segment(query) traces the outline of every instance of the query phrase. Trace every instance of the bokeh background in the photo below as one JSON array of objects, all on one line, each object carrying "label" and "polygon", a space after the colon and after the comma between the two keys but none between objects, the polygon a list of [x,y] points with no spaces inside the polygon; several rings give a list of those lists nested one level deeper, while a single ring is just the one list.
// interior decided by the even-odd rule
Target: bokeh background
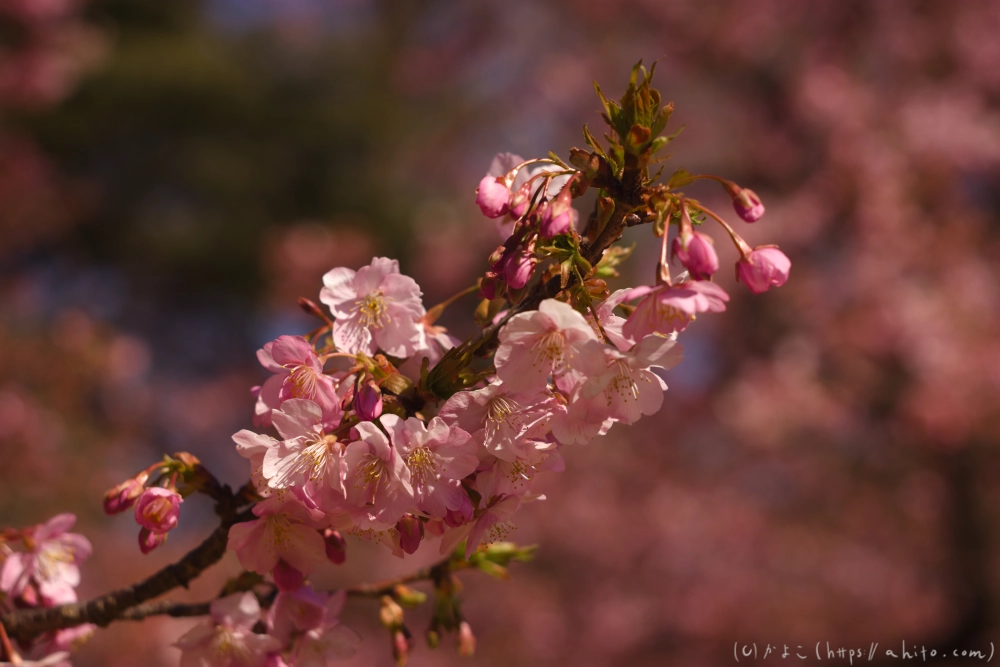
[{"label": "bokeh background", "polygon": [[[735,253],[713,229],[724,267],[717,279],[734,296],[726,313],[700,318],[683,336],[688,358],[671,375],[663,411],[584,447],[566,448],[567,471],[539,483],[548,500],[522,508],[513,540],[542,545],[535,563],[514,566],[512,582],[465,574],[466,611],[480,642],[475,658],[459,659],[449,639],[435,652],[418,647],[412,665],[732,665],[734,642],[758,644],[762,663],[787,663],[764,646],[880,647],[983,648],[1000,639],[997,527],[1000,412],[1000,2],[968,1],[616,0],[0,0],[0,525],[23,526],[71,509],[96,547],[79,592],[86,597],[136,580],[197,544],[213,525],[208,503],[192,498],[168,544],[147,558],[138,555],[133,521],[100,513],[102,492],[166,452],[193,451],[225,480],[238,485],[248,473],[229,436],[251,424],[250,387],[264,378],[253,351],[277,335],[310,329],[294,300],[317,295],[322,273],[335,266],[359,267],[375,253],[399,258],[433,304],[472,283],[497,239],[471,194],[495,151],[534,156],[582,145],[581,125],[600,126],[592,80],[617,97],[635,60],[657,60],[657,86],[678,105],[673,126],[685,125],[670,164],[729,177],[759,192],[768,212],[755,226],[737,226],[752,244],[778,243],[794,262],[788,285],[755,298],[732,280]],[[158,619],[99,632],[73,659],[78,667],[178,664],[173,642],[193,621]],[[319,576],[330,587],[381,578],[435,558],[434,547],[401,564],[378,548],[352,540],[347,564]],[[388,637],[375,623],[376,604],[357,600],[344,616],[366,639],[352,665],[391,665]],[[655,260],[648,228],[629,232],[639,247],[620,285],[649,282]],[[209,598],[238,566],[229,558],[188,595]],[[702,184],[688,191],[716,210],[730,210],[723,192]],[[446,323],[466,335],[474,298],[451,308]],[[410,628],[422,635],[427,614],[411,611]]]}]

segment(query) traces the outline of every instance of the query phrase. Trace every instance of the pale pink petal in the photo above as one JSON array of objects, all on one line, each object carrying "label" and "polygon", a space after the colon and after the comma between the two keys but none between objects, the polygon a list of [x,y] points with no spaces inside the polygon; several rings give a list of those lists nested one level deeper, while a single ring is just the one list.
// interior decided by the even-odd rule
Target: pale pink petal
[{"label": "pale pink petal", "polygon": [[303,399],[289,399],[281,404],[281,408],[273,412],[271,418],[273,424],[283,439],[288,440],[304,435],[317,433],[316,427],[322,419],[322,410],[314,401]]}]

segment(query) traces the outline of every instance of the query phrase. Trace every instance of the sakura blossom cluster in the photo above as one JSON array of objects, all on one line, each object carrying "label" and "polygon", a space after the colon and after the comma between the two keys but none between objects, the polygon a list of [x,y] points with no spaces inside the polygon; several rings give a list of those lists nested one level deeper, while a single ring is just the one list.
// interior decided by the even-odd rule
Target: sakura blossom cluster
[{"label": "sakura blossom cluster", "polygon": [[[93,548],[85,536],[70,531],[76,521],[76,515],[67,513],[55,516],[46,523],[18,530],[6,529],[0,535],[0,615],[17,609],[47,608],[77,601],[76,589],[81,580],[79,565],[90,556]],[[87,640],[94,630],[94,625],[85,624],[47,633],[28,643],[12,643],[5,633],[0,638],[6,644],[3,648],[13,663],[48,665],[59,667],[68,667],[69,649]],[[19,544],[23,549],[13,550]]]},{"label": "sakura blossom cluster", "polygon": [[[679,189],[703,179],[721,183],[741,220],[756,223],[765,211],[758,195],[725,179],[678,170],[663,184],[648,173],[652,157],[674,137],[660,136],[672,110],[650,86],[651,74],[637,64],[621,104],[607,100],[598,87],[611,144],[604,148],[584,129],[590,150],[572,149],[568,164],[554,155],[528,161],[509,153],[498,154],[478,186],[476,204],[496,224],[504,242],[489,257],[489,268],[476,285],[427,310],[418,283],[400,272],[398,261],[380,256],[359,269],[335,268],[324,274],[317,301],[300,298],[300,306],[321,323],[305,335],[284,335],[262,346],[256,356],[269,377],[253,390],[253,428],[234,434],[236,450],[249,464],[250,482],[236,493],[223,486],[189,453],[168,456],[107,492],[103,509],[110,515],[132,510],[143,554],[159,547],[178,523],[183,498],[199,491],[215,498],[227,546],[247,572],[209,605],[209,617],[178,640],[182,667],[321,667],[352,654],[360,638],[338,620],[347,592],[319,592],[310,585],[310,576],[327,563],[345,563],[347,535],[376,541],[401,558],[433,540],[444,561],[407,581],[432,579],[436,598],[426,641],[434,648],[442,631],[456,632],[460,654],[472,654],[476,640],[462,612],[452,569],[472,566],[497,575],[510,560],[528,558],[531,551],[503,541],[520,506],[544,498],[532,490],[538,473],[562,471],[564,449],[585,445],[619,423],[627,425],[660,410],[667,386],[662,376],[683,359],[680,336],[699,314],[725,311],[730,296],[712,279],[720,264],[711,238],[696,229],[711,219],[723,227],[738,251],[736,278],[757,294],[786,283],[791,261],[775,246],[750,247],[726,221]],[[17,533],[28,551],[6,553],[2,576],[3,604],[27,606],[69,602],[90,543],[68,532],[73,515],[63,515],[42,526]],[[648,223],[661,244],[653,284],[608,289],[631,250],[615,245],[626,228]],[[413,643],[399,604],[420,604],[425,597],[395,581],[351,593],[381,598],[380,622],[389,630],[396,663],[404,665]],[[476,290],[481,298],[473,316],[481,331],[462,343],[435,322],[445,309]],[[595,207],[582,229],[573,202],[591,188],[598,192]],[[669,267],[674,259],[684,268],[676,277]],[[58,655],[58,632],[48,653]]]}]

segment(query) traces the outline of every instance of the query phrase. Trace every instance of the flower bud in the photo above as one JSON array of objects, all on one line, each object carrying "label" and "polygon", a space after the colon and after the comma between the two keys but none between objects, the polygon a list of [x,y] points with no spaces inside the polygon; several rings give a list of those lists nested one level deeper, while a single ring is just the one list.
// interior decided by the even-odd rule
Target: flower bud
[{"label": "flower bud", "polygon": [[745,221],[749,223],[755,222],[763,216],[765,209],[759,197],[751,190],[747,188],[742,188],[733,196],[733,204],[735,212]]},{"label": "flower bud", "polygon": [[148,554],[166,541],[167,533],[155,533],[143,527],[139,533],[138,540],[141,552],[144,554]]},{"label": "flower bud", "polygon": [[165,533],[174,528],[177,524],[179,517],[179,506],[182,501],[181,496],[175,491],[160,487],[151,487],[142,492],[135,506],[134,516],[137,523],[152,532],[157,533]]},{"label": "flower bud", "polygon": [[497,283],[498,273],[491,271],[487,271],[480,283],[480,296],[483,298],[491,301],[496,298],[497,292]]},{"label": "flower bud", "polygon": [[393,630],[402,627],[404,620],[404,612],[401,606],[389,596],[383,596],[381,599],[381,605],[379,613],[379,620],[382,625],[388,629]]},{"label": "flower bud", "polygon": [[405,627],[402,627],[393,633],[393,656],[398,666],[403,667],[407,664],[410,651],[412,647],[413,641]]},{"label": "flower bud", "polygon": [[429,628],[426,632],[426,640],[428,647],[432,649],[436,649],[440,644],[440,633],[433,628]]},{"label": "flower bud", "polygon": [[572,213],[573,209],[567,204],[560,203],[561,197],[557,198],[545,206],[541,216],[540,229],[541,236],[545,238],[552,238],[560,234],[566,233],[572,225],[573,220]]},{"label": "flower bud", "polygon": [[424,603],[427,599],[427,595],[422,592],[401,584],[393,587],[393,597],[402,605],[408,607],[414,607]]},{"label": "flower bud", "polygon": [[712,239],[701,232],[693,231],[690,235],[680,234],[673,241],[672,252],[695,280],[708,280],[718,269],[719,263]]},{"label": "flower bud", "polygon": [[362,386],[355,398],[354,405],[355,412],[360,420],[368,422],[378,418],[382,413],[383,408],[382,393],[378,386],[370,378]]},{"label": "flower bud", "polygon": [[290,592],[297,590],[302,587],[304,580],[304,575],[301,571],[289,564],[284,559],[280,559],[272,571],[272,577],[279,591]]},{"label": "flower bud", "polygon": [[474,654],[476,646],[476,640],[474,635],[468,622],[462,621],[459,626],[458,641],[458,651],[461,656],[470,657]]},{"label": "flower bud", "polygon": [[336,564],[343,564],[346,560],[346,544],[343,538],[338,531],[328,528],[323,531],[327,559]]},{"label": "flower bud", "polygon": [[423,521],[411,514],[405,514],[395,526],[400,535],[400,546],[405,553],[412,554],[417,550],[424,535]]},{"label": "flower bud", "polygon": [[530,183],[524,183],[512,196],[510,200],[509,213],[513,218],[518,219],[522,218],[528,210],[532,196],[532,188]]},{"label": "flower bud", "polygon": [[486,176],[481,181],[477,190],[476,202],[484,215],[490,218],[497,218],[508,212],[511,195],[510,190],[502,178]]},{"label": "flower bud", "polygon": [[768,290],[771,286],[780,287],[788,280],[791,262],[788,257],[775,246],[761,246],[756,248],[745,258],[741,258],[736,266],[737,280],[744,283],[754,294],[759,294]]},{"label": "flower bud", "polygon": [[144,472],[121,483],[107,492],[104,499],[104,510],[106,514],[111,515],[123,512],[131,508],[144,490],[144,485],[148,478],[148,474]]},{"label": "flower bud", "polygon": [[474,515],[475,510],[467,495],[463,492],[462,497],[462,506],[456,510],[448,510],[443,519],[444,523],[449,527],[454,528],[465,524],[471,521]]},{"label": "flower bud", "polygon": [[504,264],[504,277],[506,282],[511,288],[519,289],[525,286],[530,280],[536,261],[533,252],[526,248],[518,248],[508,255]]}]

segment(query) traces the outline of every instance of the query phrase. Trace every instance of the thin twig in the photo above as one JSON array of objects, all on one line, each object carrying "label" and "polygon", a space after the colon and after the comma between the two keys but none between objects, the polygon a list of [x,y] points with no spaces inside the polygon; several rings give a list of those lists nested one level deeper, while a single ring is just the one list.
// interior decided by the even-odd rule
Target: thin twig
[{"label": "thin twig", "polygon": [[465,561],[453,561],[450,557],[432,565],[402,576],[368,584],[362,584],[346,589],[347,595],[352,597],[380,598],[386,595],[392,595],[394,590],[398,586],[419,581],[427,580],[436,581],[445,574],[469,567],[469,563]]}]

